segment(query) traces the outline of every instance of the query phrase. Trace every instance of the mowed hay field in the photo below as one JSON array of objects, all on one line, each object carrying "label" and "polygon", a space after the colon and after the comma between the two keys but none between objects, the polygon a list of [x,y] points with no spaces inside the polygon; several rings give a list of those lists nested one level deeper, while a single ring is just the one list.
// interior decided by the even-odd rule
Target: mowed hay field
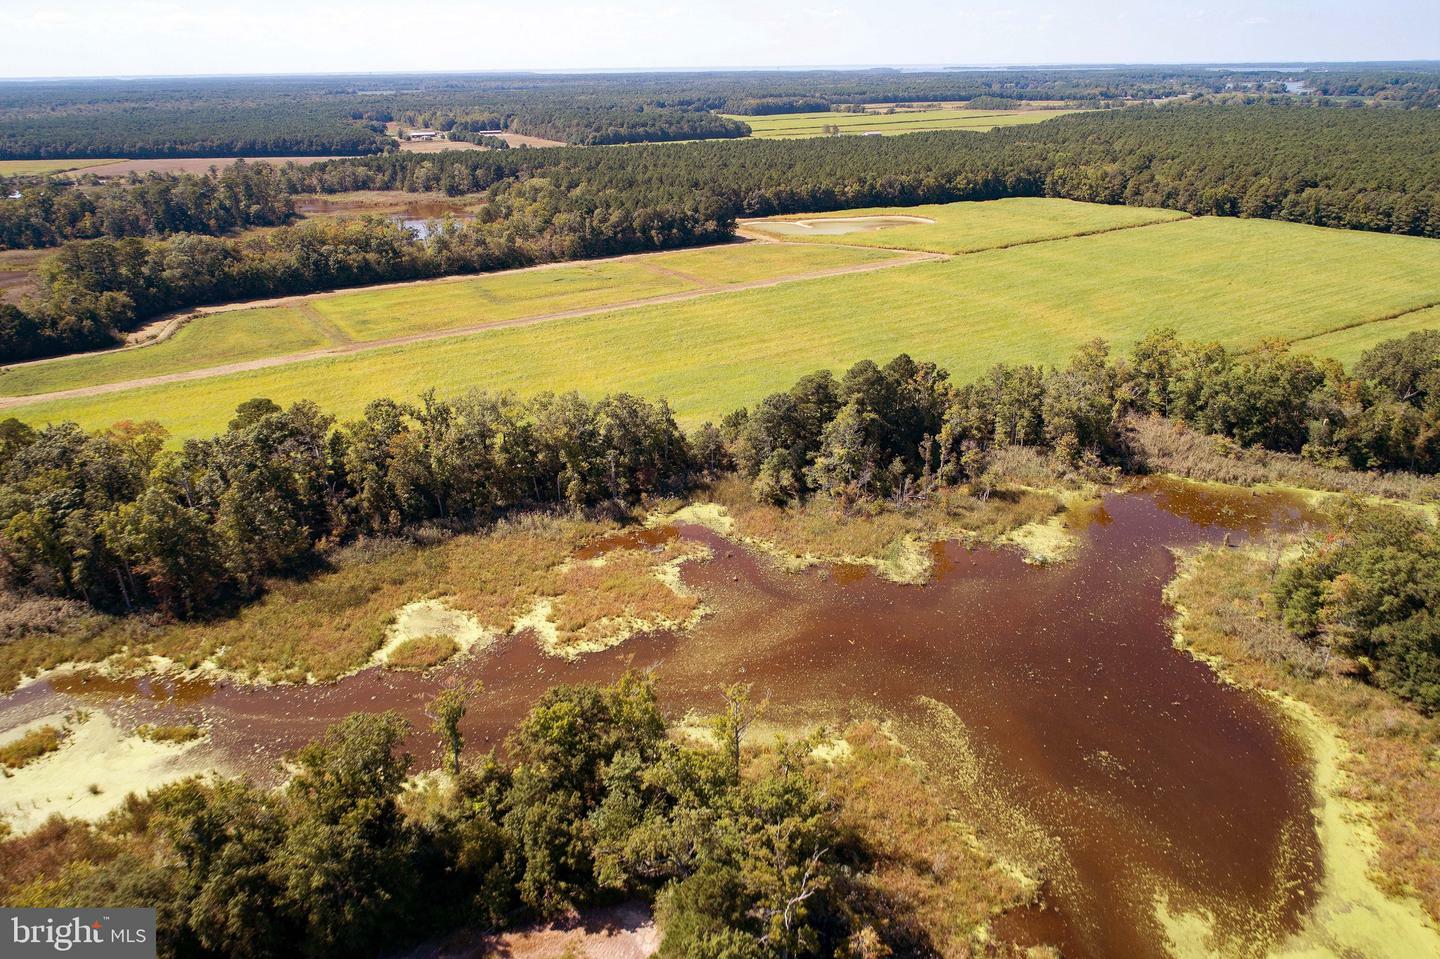
[{"label": "mowed hay field", "polygon": [[[791,242],[838,244],[956,254],[968,253],[1066,237],[1085,235],[1187,218],[1188,214],[1160,209],[1092,204],[1059,199],[1033,198],[1011,198],[994,201],[848,210],[816,215],[803,215],[741,221],[745,232]],[[876,216],[934,221],[865,230],[863,220]],[[854,232],[836,233],[825,227],[827,221],[835,227],[853,220]]]},{"label": "mowed hay field", "polygon": [[284,403],[309,398],[342,417],[354,416],[375,396],[414,397],[432,385],[447,393],[473,387],[532,392],[575,389],[590,396],[621,390],[667,399],[687,425],[723,415],[818,368],[842,369],[862,357],[883,361],[902,351],[944,364],[958,380],[975,376],[995,362],[1061,363],[1079,344],[1099,335],[1122,351],[1156,326],[1174,326],[1186,337],[1244,348],[1270,336],[1296,340],[1348,334],[1326,352],[1346,361],[1397,330],[1397,321],[1373,322],[1440,303],[1440,241],[1318,228],[1260,220],[1197,218],[994,250],[923,263],[503,329],[209,379],[18,407],[6,413],[33,423],[72,418],[93,429],[124,419],[157,419],[180,437],[221,429],[237,403],[259,395]]},{"label": "mowed hay field", "polygon": [[1296,341],[1294,348],[1316,355],[1348,362],[1376,343],[1386,339],[1403,337],[1418,331],[1440,329],[1440,305],[1428,309],[1407,313],[1396,318],[1344,328]]},{"label": "mowed hay field", "polygon": [[892,252],[849,248],[749,243],[600,261],[571,263],[474,277],[452,278],[325,295],[290,298],[279,305],[205,314],[192,319],[169,339],[153,345],[25,365],[0,372],[0,396],[21,396],[188,371],[399,336],[497,323],[710,289],[895,260]]},{"label": "mowed hay field", "polygon": [[887,135],[930,130],[970,130],[981,132],[998,127],[1036,123],[1074,110],[1037,110],[1007,111],[946,108],[931,110],[898,111],[894,113],[860,114],[829,112],[765,115],[729,115],[734,119],[750,125],[753,136],[760,138],[800,138],[827,135],[826,127],[838,127],[842,134],[882,133]]}]

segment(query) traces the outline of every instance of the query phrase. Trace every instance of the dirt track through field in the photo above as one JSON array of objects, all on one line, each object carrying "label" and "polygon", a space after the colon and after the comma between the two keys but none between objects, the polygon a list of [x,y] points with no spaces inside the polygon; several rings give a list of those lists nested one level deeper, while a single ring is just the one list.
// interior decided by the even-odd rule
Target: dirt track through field
[{"label": "dirt track through field", "polygon": [[[546,313],[526,317],[335,345],[313,350],[210,367],[32,395],[0,398],[0,409],[8,409],[50,401],[89,397],[152,386],[210,378],[390,347],[464,336],[491,330],[528,326],[563,319],[576,318],[641,307],[675,303],[721,294],[774,287],[796,282],[893,268],[949,258],[941,254],[890,251],[898,254],[892,259],[725,285],[714,285],[698,289],[613,303],[601,306]],[[313,321],[318,316],[307,301],[357,291],[348,290],[201,309],[198,313],[214,313],[276,305],[299,305]],[[447,280],[476,278],[470,276],[416,282],[443,282]],[[365,287],[366,291],[412,283]],[[549,264],[536,270],[574,264],[571,260],[564,264]]]},{"label": "dirt track through field", "polygon": [[[684,250],[659,251],[580,260],[567,260],[487,273],[459,274],[411,280],[395,281],[283,296],[233,301],[227,303],[199,306],[155,317],[125,335],[125,346],[108,349],[61,355],[6,364],[0,370],[16,369],[44,364],[59,363],[82,357],[95,357],[158,344],[172,336],[193,319],[214,314],[283,306],[303,307],[317,300],[377,291],[443,284],[471,282],[489,277],[632,261],[644,263],[649,260],[662,258]],[[744,236],[739,242],[779,242],[772,237]],[[691,282],[714,288],[717,284],[691,276]],[[679,272],[657,267],[655,272],[680,278]],[[913,251],[893,250],[897,256],[914,256]],[[482,289],[478,294],[488,302],[497,302]],[[458,331],[451,329],[442,335],[454,335]],[[697,247],[687,249],[709,249],[714,247]],[[797,275],[796,279],[809,278]]]}]

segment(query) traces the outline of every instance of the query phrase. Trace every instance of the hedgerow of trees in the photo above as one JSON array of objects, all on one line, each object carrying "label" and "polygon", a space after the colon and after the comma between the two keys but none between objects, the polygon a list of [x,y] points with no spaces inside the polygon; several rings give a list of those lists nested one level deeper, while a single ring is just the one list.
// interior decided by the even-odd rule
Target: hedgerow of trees
[{"label": "hedgerow of trees", "polygon": [[269,164],[249,164],[241,160],[205,176],[148,174],[133,175],[122,181],[78,187],[52,180],[18,186],[19,198],[0,198],[0,249],[51,247],[76,239],[139,237],[179,233],[220,234],[247,227],[281,225],[293,215],[293,201],[277,170]]},{"label": "hedgerow of trees", "polygon": [[1085,346],[1060,368],[997,365],[976,382],[955,385],[944,370],[902,355],[883,367],[864,360],[837,379],[826,370],[804,377],[791,388],[729,415],[716,429],[737,471],[752,481],[757,498],[784,504],[817,492],[849,501],[911,495],[942,485],[980,480],[992,451],[1013,445],[1040,448],[1071,464],[1126,464],[1122,422],[1129,414],[1165,416],[1238,444],[1298,455],[1333,466],[1367,470],[1440,471],[1440,332],[1426,331],[1383,343],[1364,354],[1351,374],[1338,364],[1289,351],[1279,342],[1239,355],[1217,344],[1188,344],[1166,329],[1141,339],[1128,358],[1113,362],[1102,341]]}]

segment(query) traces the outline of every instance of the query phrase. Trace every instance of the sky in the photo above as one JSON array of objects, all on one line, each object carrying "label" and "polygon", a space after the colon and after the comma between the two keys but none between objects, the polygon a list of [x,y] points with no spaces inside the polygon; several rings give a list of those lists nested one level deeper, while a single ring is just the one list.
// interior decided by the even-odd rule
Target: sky
[{"label": "sky", "polygon": [[1440,0],[1196,0],[1187,4],[1165,0],[889,0],[355,0],[48,0],[18,4],[0,20],[0,77],[357,72],[702,68],[717,67],[1217,62],[1440,59]]}]

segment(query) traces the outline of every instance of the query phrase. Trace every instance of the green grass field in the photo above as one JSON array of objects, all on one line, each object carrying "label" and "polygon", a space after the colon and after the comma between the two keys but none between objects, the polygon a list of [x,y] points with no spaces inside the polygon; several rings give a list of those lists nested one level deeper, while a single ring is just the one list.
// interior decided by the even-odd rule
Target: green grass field
[{"label": "green grass field", "polygon": [[864,357],[885,360],[901,351],[942,363],[961,381],[999,361],[1059,363],[1088,338],[1103,336],[1121,351],[1152,328],[1169,324],[1191,339],[1216,339],[1241,349],[1267,337],[1313,337],[1348,326],[1347,333],[1304,342],[1349,362],[1372,343],[1438,317],[1354,325],[1440,302],[1440,241],[1318,228],[1260,220],[1200,218],[1004,249],[883,270],[503,329],[193,382],[17,408],[10,412],[31,424],[70,418],[94,429],[122,419],[157,419],[181,437],[222,429],[236,403],[259,395],[284,403],[308,398],[343,417],[354,416],[375,396],[413,397],[432,385],[447,393],[470,387],[533,392],[576,389],[590,396],[622,390],[668,399],[687,425],[722,415],[821,367],[840,369]]},{"label": "green grass field", "polygon": [[1440,305],[1392,319],[1334,331],[1297,342],[1294,348],[1323,357],[1332,358],[1347,362],[1351,361],[1376,343],[1387,339],[1403,337],[1414,332],[1440,329]]},{"label": "green grass field", "polygon": [[1059,110],[1000,111],[946,108],[942,109],[898,112],[891,114],[857,114],[830,112],[752,116],[734,115],[730,117],[750,125],[753,136],[760,138],[800,138],[826,135],[826,127],[835,126],[844,134],[880,133],[888,135],[929,130],[949,130],[960,129],[981,132],[998,127],[1035,123],[1073,111]]},{"label": "green grass field", "polygon": [[892,258],[885,252],[849,248],[749,243],[620,260],[572,264],[451,281],[441,281],[306,299],[303,304],[265,307],[206,315],[193,319],[166,341],[142,348],[54,361],[0,371],[0,395],[20,396],[166,374],[418,332],[438,331],[559,312],[607,306],[652,297],[820,271]]},{"label": "green grass field", "polygon": [[63,172],[118,162],[116,159],[53,159],[30,160],[0,160],[0,176],[13,176]]},{"label": "green grass field", "polygon": [[154,346],[52,361],[0,372],[0,395],[22,395],[177,372],[322,347],[333,343],[304,311],[292,306],[218,314],[192,321],[167,340]]},{"label": "green grass field", "polygon": [[[1186,214],[1168,210],[1083,203],[1066,200],[1037,198],[1010,198],[996,201],[850,210],[817,215],[791,216],[744,221],[745,230],[793,242],[839,244],[959,254],[1069,236],[1073,236],[1186,218]],[[935,221],[846,234],[816,233],[798,221],[836,220],[881,216],[918,217]]]}]

